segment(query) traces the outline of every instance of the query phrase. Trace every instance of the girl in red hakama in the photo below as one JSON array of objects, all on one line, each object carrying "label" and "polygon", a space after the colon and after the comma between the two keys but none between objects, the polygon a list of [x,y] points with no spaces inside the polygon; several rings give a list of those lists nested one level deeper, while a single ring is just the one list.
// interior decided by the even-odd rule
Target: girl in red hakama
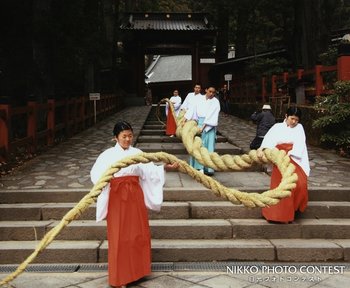
[{"label": "girl in red hakama", "polygon": [[176,123],[173,115],[169,109],[168,113],[167,114],[166,131],[166,135],[171,136],[175,135],[176,133]]},{"label": "girl in red hakama", "polygon": [[[109,285],[116,287],[125,287],[129,283],[137,280],[151,273],[151,240],[148,218],[147,208],[154,210],[159,211],[163,200],[164,168],[169,169],[174,169],[178,167],[178,163],[157,166],[152,163],[143,164],[141,163],[128,166],[119,170],[113,177],[109,184],[104,187],[97,200],[96,209],[96,220],[100,221],[107,218],[108,256],[108,263]],[[123,121],[116,124],[113,132],[115,136],[117,143],[114,147],[108,149],[99,155],[91,171],[91,178],[93,183],[96,183],[107,169],[113,164],[125,157],[141,153],[142,151],[131,146],[133,135],[133,130],[129,123]]]},{"label": "girl in red hakama", "polygon": [[[302,212],[306,209],[308,200],[307,177],[309,176],[310,170],[305,133],[303,127],[299,122],[301,115],[301,111],[296,107],[290,107],[287,111],[286,117],[284,122],[275,124],[268,132],[265,136],[263,141],[258,151],[258,157],[262,157],[264,148],[276,148],[287,152],[291,159],[291,163],[295,164],[295,173],[297,174],[298,178],[296,186],[291,192],[291,196],[281,199],[278,204],[262,209],[262,214],[265,219],[269,221],[284,223],[288,223],[293,221],[295,216],[295,212],[298,211]],[[270,188],[273,189],[279,185],[282,177],[278,168],[274,165],[271,176]]]},{"label": "girl in red hakama", "polygon": [[[170,109],[168,103],[166,103],[166,110],[165,110],[167,118],[166,127],[166,135],[173,137],[176,133],[176,123],[173,114]],[[181,104],[182,101],[180,96],[178,90],[174,90],[173,92],[173,96],[168,100],[173,103],[175,115],[177,116],[178,115]]]},{"label": "girl in red hakama", "polygon": [[[296,167],[295,172],[297,174],[298,178],[296,186],[291,192],[291,196],[281,199],[278,204],[272,206],[268,208],[262,208],[262,214],[267,220],[271,221],[275,221],[279,222],[286,223],[290,222],[294,220],[295,211],[300,210],[298,211],[303,212],[306,208],[308,200],[307,180],[307,176],[303,170],[292,158],[291,161]],[[278,168],[274,165],[271,176],[270,189],[276,188],[280,184],[282,176]],[[280,144],[275,147],[280,150],[284,150],[287,152],[291,150],[293,145],[291,144]]]}]

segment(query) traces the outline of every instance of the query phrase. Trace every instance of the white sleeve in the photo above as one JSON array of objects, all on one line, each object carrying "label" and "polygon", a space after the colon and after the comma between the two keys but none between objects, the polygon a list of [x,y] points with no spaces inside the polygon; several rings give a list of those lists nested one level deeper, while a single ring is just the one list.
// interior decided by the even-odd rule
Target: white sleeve
[{"label": "white sleeve", "polygon": [[275,135],[277,134],[278,136],[278,131],[277,133],[278,127],[276,123],[274,126],[272,126],[264,137],[261,145],[260,148],[268,148],[272,149],[273,148],[277,145],[277,141]]},{"label": "white sleeve", "polygon": [[[213,127],[216,127],[218,124],[218,120],[220,109],[220,105],[216,105],[220,103],[216,103],[215,102],[215,106],[211,107],[209,107],[209,110],[206,116],[205,117],[203,124],[207,125],[206,126],[204,130],[207,132],[208,131]],[[214,104],[213,102],[212,104]]]},{"label": "white sleeve", "polygon": [[151,210],[160,211],[163,200],[163,188],[165,181],[165,174],[163,165],[158,166],[152,163],[145,164],[139,164],[140,178],[140,184],[144,194],[144,198],[146,207]]},{"label": "white sleeve", "polygon": [[184,113],[184,118],[188,120],[193,120],[191,119],[197,120],[198,116],[197,118],[196,107],[193,105],[191,105],[186,111],[185,115]]},{"label": "white sleeve", "polygon": [[111,165],[109,160],[110,160],[108,156],[109,154],[107,149],[106,151],[105,151],[99,155],[90,172],[91,182],[92,180],[93,184],[96,184],[97,182],[103,174],[109,167]]},{"label": "white sleeve", "polygon": [[167,101],[165,107],[165,111],[166,117],[168,114],[169,105]]},{"label": "white sleeve", "polygon": [[180,107],[181,105],[181,99],[179,96],[176,100],[175,105],[174,103],[174,108],[176,112]]},{"label": "white sleeve", "polygon": [[188,109],[188,105],[190,104],[188,104],[190,97],[191,99],[190,94],[191,96],[190,92],[189,95],[188,93],[185,99],[180,108],[183,109],[187,110]]},{"label": "white sleeve", "polygon": [[293,129],[297,129],[295,137],[295,141],[294,141],[292,150],[290,150],[288,154],[297,158],[301,159],[303,156],[307,148],[306,147],[306,138],[304,130],[302,125],[300,123]]},{"label": "white sleeve", "polygon": [[105,219],[107,215],[108,211],[108,205],[110,190],[110,183],[108,183],[102,190],[100,194],[97,199],[96,208],[96,222],[99,222]]}]

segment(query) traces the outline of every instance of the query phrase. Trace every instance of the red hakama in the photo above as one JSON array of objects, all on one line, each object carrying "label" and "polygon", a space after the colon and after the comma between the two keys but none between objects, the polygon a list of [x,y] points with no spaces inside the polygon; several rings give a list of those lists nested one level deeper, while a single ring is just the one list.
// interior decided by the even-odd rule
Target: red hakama
[{"label": "red hakama", "polygon": [[[298,178],[296,186],[291,192],[291,196],[286,198],[281,199],[279,203],[268,208],[262,208],[262,214],[267,220],[279,222],[286,223],[290,222],[294,220],[295,211],[299,210],[302,212],[306,209],[308,200],[307,180],[307,176],[304,171],[292,158],[291,161],[296,167],[295,172],[297,174]],[[274,165],[272,170],[270,188],[272,189],[277,187],[280,183],[282,177],[280,172],[278,168]],[[293,148],[293,144],[278,144],[276,148],[287,152]]]},{"label": "red hakama", "polygon": [[137,280],[151,273],[151,242],[147,208],[145,205],[143,192],[140,186],[138,176],[124,176],[113,178],[110,182],[110,193],[108,206],[107,223],[108,249],[108,264],[109,284],[113,286],[121,286]]},{"label": "red hakama", "polygon": [[169,108],[167,117],[166,130],[166,135],[175,135],[176,133],[176,123],[172,113],[171,112],[170,108]]}]

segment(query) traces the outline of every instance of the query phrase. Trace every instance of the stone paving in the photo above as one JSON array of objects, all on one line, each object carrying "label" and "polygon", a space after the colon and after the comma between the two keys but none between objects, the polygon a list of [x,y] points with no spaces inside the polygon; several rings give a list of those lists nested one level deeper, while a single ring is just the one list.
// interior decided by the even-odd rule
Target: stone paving
[{"label": "stone paving", "polygon": [[[317,270],[319,266],[311,264],[307,264],[302,266],[296,266],[291,263],[281,263],[276,266],[272,266],[266,265],[259,268],[257,265],[249,264],[244,266],[229,267],[220,271],[180,271],[154,272],[149,276],[128,285],[128,287],[132,288],[249,288],[287,288],[292,287],[307,288],[311,287],[326,288],[342,288],[349,287],[350,275],[350,269],[341,265],[336,263],[332,265],[324,266],[326,270]],[[22,288],[40,288],[44,287],[57,288],[105,288],[110,287],[108,284],[108,275],[106,271],[95,272],[55,273],[24,273],[12,282],[13,287]],[[284,270],[291,271],[288,273],[280,272]],[[263,268],[268,272],[260,272]],[[332,270],[332,266],[339,270]],[[0,272],[0,277],[5,275]],[[245,271],[243,267],[247,267]]]},{"label": "stone paving", "polygon": [[[46,152],[27,162],[21,167],[13,172],[12,174],[3,176],[0,180],[0,189],[46,189],[79,188],[91,189],[91,184],[89,174],[91,167],[99,153],[114,144],[112,141],[112,132],[115,122],[122,119],[132,123],[134,130],[136,140],[150,110],[150,106],[138,106],[129,108],[117,113],[94,126],[78,134],[66,141],[50,149]],[[308,180],[309,187],[327,187],[331,188],[340,187],[349,187],[350,181],[349,173],[350,167],[350,160],[337,155],[332,151],[326,150],[313,146],[308,146],[311,169],[311,174]],[[220,116],[219,126],[218,129],[221,134],[229,139],[229,142],[239,147],[245,152],[249,151],[249,142],[254,138],[255,132],[255,125],[249,121],[243,120],[233,116],[224,117]]]},{"label": "stone paving", "polygon": [[[92,187],[89,177],[89,172],[93,163],[100,152],[113,145],[111,132],[116,121],[121,119],[129,121],[133,126],[136,139],[150,110],[150,107],[130,107],[116,114],[60,144],[26,163],[11,174],[0,177],[0,190],[29,190],[35,189],[88,189]],[[314,274],[276,273],[236,273],[232,274],[225,271],[176,271],[154,272],[151,275],[127,287],[215,287],[293,287],[297,285],[301,287],[349,287],[350,271],[346,263],[338,264],[326,263],[330,266],[339,265],[346,265],[340,274],[331,272]],[[309,180],[309,187],[317,187],[349,189],[350,185],[349,173],[350,163],[349,159],[342,158],[331,151],[309,146],[309,153],[312,171]],[[107,287],[107,271],[95,271],[87,273],[24,273],[12,283],[15,287],[87,287]],[[255,133],[255,125],[247,121],[232,116],[224,117],[220,116],[219,132],[233,144],[245,151],[249,151],[249,144]],[[183,185],[194,185],[186,176],[174,172],[166,185],[170,186],[176,183]],[[268,184],[268,176],[261,172],[261,183]],[[225,174],[217,173],[220,181],[227,181]],[[281,265],[293,267],[294,263],[282,263]],[[246,263],[241,265],[245,267],[250,263]],[[7,274],[0,273],[1,278]],[[309,267],[313,267],[312,263],[308,263]],[[246,183],[243,178],[242,183]]]},{"label": "stone paving", "polygon": [[11,174],[3,176],[0,180],[0,189],[10,189],[14,190],[21,189],[40,189],[85,188],[90,189],[92,185],[89,174],[92,166],[97,157],[101,152],[114,144],[112,133],[114,125],[118,120],[125,120],[132,123],[136,139],[150,110],[150,106],[141,106],[126,109],[114,115],[92,127],[55,146],[44,153],[33,159],[28,161],[22,166]]}]

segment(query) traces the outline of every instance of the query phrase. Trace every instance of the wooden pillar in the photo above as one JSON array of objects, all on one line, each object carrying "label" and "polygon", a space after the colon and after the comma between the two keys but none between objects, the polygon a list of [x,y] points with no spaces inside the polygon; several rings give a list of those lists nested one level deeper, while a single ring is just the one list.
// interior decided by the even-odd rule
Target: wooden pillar
[{"label": "wooden pillar", "polygon": [[276,93],[276,80],[277,76],[276,75],[272,75],[271,80],[271,96],[274,97],[275,97]]},{"label": "wooden pillar", "polygon": [[297,79],[300,80],[301,80],[303,75],[304,69],[299,68],[298,70],[297,68]]},{"label": "wooden pillar", "polygon": [[338,80],[350,80],[350,55],[342,55],[338,57],[337,62],[337,76]]},{"label": "wooden pillar", "polygon": [[[193,86],[192,84],[193,88],[196,82],[197,83],[201,81],[201,80],[199,77],[199,44],[197,40],[192,50],[192,78]],[[207,84],[205,83],[199,83],[202,85],[202,89],[204,89],[203,85]]]},{"label": "wooden pillar", "polygon": [[[137,50],[137,58],[138,60],[136,66],[137,64],[137,89],[136,94],[137,92],[136,98],[137,96],[140,100],[141,99],[145,96],[145,52],[143,48],[143,44],[142,43],[138,43]],[[152,99],[152,103],[156,102],[157,104],[157,99]]]},{"label": "wooden pillar", "polygon": [[63,104],[64,102],[64,109],[63,107],[64,113],[64,121],[65,131],[66,137],[71,137],[72,134],[71,129],[70,109],[70,102],[71,102],[69,98],[65,98]]},{"label": "wooden pillar", "polygon": [[262,102],[265,103],[266,101],[266,77],[264,76],[261,81],[263,82],[261,82],[262,88],[262,92],[261,90],[262,96]]},{"label": "wooden pillar", "polygon": [[86,97],[82,96],[80,98],[80,108],[79,112],[80,116],[81,126],[80,126],[83,131],[86,127],[85,120],[85,98]]},{"label": "wooden pillar", "polygon": [[320,96],[322,94],[323,88],[323,78],[321,74],[322,65],[316,65],[315,68],[315,90],[316,96]]},{"label": "wooden pillar", "polygon": [[3,150],[3,154],[2,152],[0,156],[0,159],[2,155],[5,161],[6,160],[8,156],[9,150],[9,140],[10,142],[9,136],[10,126],[9,128],[10,123],[9,119],[10,115],[10,105],[6,104],[0,104],[0,153],[2,149]]},{"label": "wooden pillar", "polygon": [[28,107],[27,129],[27,136],[32,138],[32,143],[30,147],[30,152],[35,152],[37,147],[37,103],[34,101],[28,101],[27,105]]},{"label": "wooden pillar", "polygon": [[47,124],[47,128],[49,132],[47,140],[47,145],[50,146],[54,144],[55,134],[55,100],[53,99],[49,99],[48,102],[48,107]]}]

